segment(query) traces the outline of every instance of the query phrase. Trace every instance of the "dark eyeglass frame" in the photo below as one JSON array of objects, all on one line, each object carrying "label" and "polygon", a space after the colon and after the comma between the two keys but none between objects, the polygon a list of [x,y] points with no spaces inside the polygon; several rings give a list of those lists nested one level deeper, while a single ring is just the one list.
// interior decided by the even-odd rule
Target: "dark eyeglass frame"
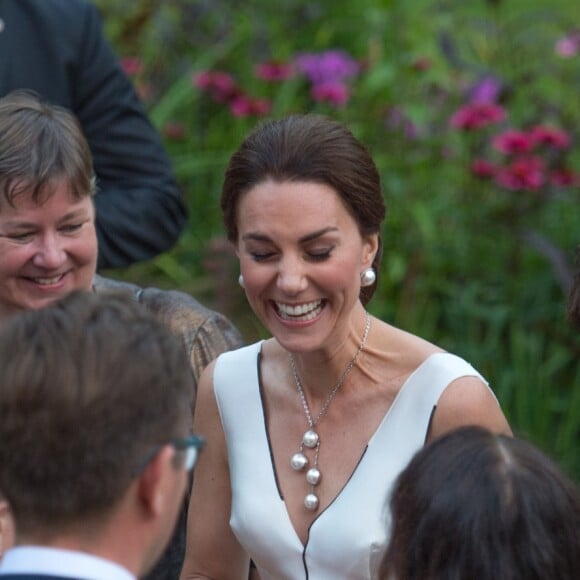
[{"label": "dark eyeglass frame", "polygon": [[188,473],[194,468],[200,453],[205,444],[205,438],[195,435],[191,435],[183,438],[172,439],[162,444],[157,445],[148,451],[138,463],[136,467],[133,471],[133,476],[136,477],[140,475],[149,463],[165,445],[172,445],[177,451],[186,452],[185,459],[181,465]]}]

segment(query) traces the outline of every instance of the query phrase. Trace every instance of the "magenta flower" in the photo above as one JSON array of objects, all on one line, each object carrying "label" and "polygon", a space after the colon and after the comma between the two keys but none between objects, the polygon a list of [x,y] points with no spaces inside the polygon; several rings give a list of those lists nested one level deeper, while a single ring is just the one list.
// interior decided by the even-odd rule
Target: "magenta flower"
[{"label": "magenta flower", "polygon": [[580,183],[580,175],[576,175],[570,168],[559,168],[552,171],[550,175],[550,183],[555,186],[560,187],[568,187],[573,186]]},{"label": "magenta flower", "polygon": [[497,171],[497,167],[492,163],[487,160],[483,159],[474,159],[471,165],[471,170],[472,174],[481,179],[488,179],[492,178],[496,175]]},{"label": "magenta flower", "polygon": [[203,71],[193,76],[193,85],[206,92],[209,92],[213,99],[218,102],[227,102],[236,96],[240,92],[233,77],[228,73],[220,71]]},{"label": "magenta flower", "polygon": [[330,50],[319,53],[305,53],[296,57],[295,62],[296,68],[309,79],[313,85],[317,85],[325,83],[342,82],[357,75],[360,69],[360,65],[345,52],[340,50]]},{"label": "magenta flower", "polygon": [[255,76],[260,79],[271,82],[278,82],[286,80],[292,77],[296,71],[292,64],[271,61],[258,64],[255,68]]},{"label": "magenta flower", "polygon": [[544,185],[546,178],[543,160],[540,157],[529,156],[517,158],[507,166],[499,170],[496,175],[496,180],[499,185],[507,189],[515,191],[524,190],[536,191]]},{"label": "magenta flower", "polygon": [[502,153],[510,155],[519,155],[528,153],[533,149],[535,142],[531,135],[522,131],[510,129],[494,137],[492,141],[492,146],[497,150]]},{"label": "magenta flower", "polygon": [[467,131],[477,130],[488,125],[501,122],[506,116],[503,108],[497,104],[481,102],[474,102],[463,106],[454,113],[450,120],[450,125],[455,128],[461,129]]},{"label": "magenta flower", "polygon": [[143,64],[142,60],[138,57],[125,57],[120,59],[120,63],[121,67],[125,73],[129,76],[135,76],[139,74],[143,71]]},{"label": "magenta flower", "polygon": [[570,147],[572,141],[569,135],[563,131],[559,129],[547,126],[535,126],[530,132],[530,138],[533,140],[534,144],[548,146],[557,149],[565,149]]},{"label": "magenta flower", "polygon": [[502,91],[502,85],[495,77],[487,76],[476,83],[470,90],[470,98],[471,102],[486,103],[496,103]]},{"label": "magenta flower", "polygon": [[239,94],[229,102],[229,107],[231,112],[235,117],[242,118],[254,115],[260,116],[265,115],[270,111],[270,104],[268,101],[261,99],[253,99],[247,95],[243,94]]},{"label": "magenta flower", "polygon": [[328,82],[316,84],[311,88],[311,94],[314,101],[321,102],[327,102],[337,107],[343,106],[348,102],[349,96],[348,87],[342,83],[336,82]]},{"label": "magenta flower", "polygon": [[556,42],[554,50],[560,57],[565,58],[571,58],[579,54],[580,54],[580,31],[572,32],[572,33],[561,38]]}]

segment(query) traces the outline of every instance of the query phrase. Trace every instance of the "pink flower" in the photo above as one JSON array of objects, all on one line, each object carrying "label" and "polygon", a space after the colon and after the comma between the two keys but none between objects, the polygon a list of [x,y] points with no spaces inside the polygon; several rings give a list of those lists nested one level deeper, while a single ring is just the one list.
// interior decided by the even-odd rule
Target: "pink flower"
[{"label": "pink flower", "polygon": [[486,76],[477,82],[470,90],[470,98],[471,102],[488,103],[496,103],[500,96],[502,91],[502,85],[494,76]]},{"label": "pink flower", "polygon": [[261,116],[267,115],[271,109],[271,104],[269,100],[263,99],[254,99],[252,106],[254,115]]},{"label": "pink flower", "polygon": [[555,47],[555,51],[560,57],[565,58],[571,58],[575,56],[580,53],[580,32],[574,32],[570,34],[561,38],[556,42]]},{"label": "pink flower", "polygon": [[535,142],[531,135],[522,131],[510,129],[494,137],[492,141],[492,146],[497,150],[502,153],[510,155],[521,154],[525,154],[530,152],[534,146]]},{"label": "pink flower", "polygon": [[496,175],[496,180],[499,185],[507,189],[516,191],[519,190],[529,190],[533,191],[537,190],[545,183],[546,179],[544,168],[544,164],[541,158],[529,156],[517,158],[506,167],[500,169]]},{"label": "pink flower", "polygon": [[348,102],[349,96],[348,87],[342,83],[334,82],[325,83],[316,84],[312,87],[311,94],[314,101],[321,102],[328,102],[336,107],[344,106]]},{"label": "pink flower", "polygon": [[209,92],[213,99],[218,102],[227,102],[239,92],[237,85],[233,77],[228,73],[220,71],[204,71],[196,74],[193,78],[193,83],[198,89]]},{"label": "pink flower", "polygon": [[125,73],[129,76],[135,76],[139,74],[143,71],[143,65],[142,60],[138,57],[125,57],[120,59],[121,67]]},{"label": "pink flower", "polygon": [[467,131],[479,129],[488,125],[501,122],[505,117],[505,112],[503,108],[497,104],[484,102],[474,102],[463,106],[454,113],[450,120],[450,126]]},{"label": "pink flower", "polygon": [[230,111],[235,117],[242,118],[254,115],[262,116],[268,113],[270,109],[270,104],[268,101],[261,99],[253,99],[247,95],[241,94],[231,100],[229,104]]},{"label": "pink flower", "polygon": [[272,61],[258,64],[255,68],[255,73],[256,77],[263,80],[272,82],[283,81],[293,76],[295,72],[293,65],[286,63]]},{"label": "pink flower", "polygon": [[319,53],[305,53],[298,56],[295,60],[295,64],[298,70],[308,78],[313,85],[323,84],[335,82],[340,83],[349,78],[355,77],[358,73],[360,68],[358,63],[345,52],[340,50],[330,50]]},{"label": "pink flower", "polygon": [[471,170],[472,174],[479,178],[484,179],[488,179],[493,177],[497,174],[497,169],[495,165],[488,161],[484,159],[474,159],[471,165]]},{"label": "pink flower", "polygon": [[535,126],[530,132],[530,136],[534,143],[538,145],[544,145],[558,149],[565,149],[570,147],[572,141],[569,135],[563,131],[559,129],[547,126]]},{"label": "pink flower", "polygon": [[573,186],[580,183],[580,175],[576,175],[570,168],[559,168],[552,171],[550,175],[550,183],[555,186],[560,187],[568,187]]}]

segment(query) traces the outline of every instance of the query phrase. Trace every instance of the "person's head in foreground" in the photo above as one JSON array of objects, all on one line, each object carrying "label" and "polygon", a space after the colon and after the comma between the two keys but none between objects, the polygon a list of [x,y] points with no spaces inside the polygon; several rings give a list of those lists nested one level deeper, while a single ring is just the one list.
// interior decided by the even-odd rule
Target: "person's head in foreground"
[{"label": "person's head in foreground", "polygon": [[494,434],[480,427],[464,427],[441,437],[419,451],[398,478],[390,501],[393,528],[390,544],[382,564],[381,577],[390,580],[544,580],[548,579],[571,580],[577,578],[580,570],[580,492],[551,459],[525,440]]},{"label": "person's head in foreground", "polygon": [[32,93],[17,90],[0,99],[0,321],[19,311],[44,307],[74,290],[89,290],[96,270],[98,249],[94,220],[93,195],[96,189],[91,153],[76,118],[63,108],[45,103]]},{"label": "person's head in foreground", "polygon": [[87,552],[119,564],[138,577],[147,571],[159,557],[171,535],[188,480],[188,471],[192,468],[202,441],[190,435],[192,371],[178,339],[129,297],[77,291],[47,308],[22,312],[0,325],[0,482],[0,488],[10,507],[15,521],[16,547],[5,553],[2,565],[9,568],[26,546],[41,546]]}]

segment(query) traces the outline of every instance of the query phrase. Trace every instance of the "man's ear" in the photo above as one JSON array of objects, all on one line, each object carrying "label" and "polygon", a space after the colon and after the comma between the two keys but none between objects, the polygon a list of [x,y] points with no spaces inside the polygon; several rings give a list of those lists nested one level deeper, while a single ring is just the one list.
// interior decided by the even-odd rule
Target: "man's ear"
[{"label": "man's ear", "polygon": [[153,515],[158,516],[164,512],[166,503],[169,500],[168,495],[171,491],[170,481],[174,474],[175,468],[173,462],[175,451],[173,447],[165,444],[147,465],[139,477],[138,486],[138,495],[143,507]]}]

